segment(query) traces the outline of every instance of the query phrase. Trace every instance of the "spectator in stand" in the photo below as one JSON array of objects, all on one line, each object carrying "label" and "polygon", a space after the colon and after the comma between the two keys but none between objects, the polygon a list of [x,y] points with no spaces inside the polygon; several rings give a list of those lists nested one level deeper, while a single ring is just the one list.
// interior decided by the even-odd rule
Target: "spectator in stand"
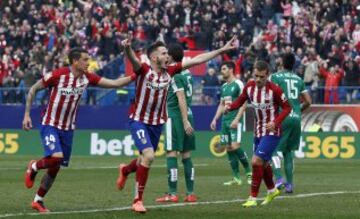
[{"label": "spectator in stand", "polygon": [[339,93],[338,86],[340,85],[341,81],[344,76],[344,70],[340,69],[338,65],[334,66],[331,66],[329,70],[327,70],[327,62],[323,62],[320,66],[319,71],[320,75],[325,79],[325,94],[324,103],[326,104],[330,104],[330,103],[334,104],[338,104],[339,102]]},{"label": "spectator in stand", "polygon": [[206,105],[212,105],[216,102],[214,102],[217,98],[216,94],[217,96],[218,89],[220,85],[220,82],[217,74],[215,68],[208,68],[208,70],[206,74],[201,81],[201,82],[203,86],[203,101],[205,104]]},{"label": "spectator in stand", "polygon": [[354,60],[350,60],[345,63],[344,68],[345,75],[344,79],[346,88],[346,101],[347,103],[351,103],[355,101],[357,101],[358,88],[352,88],[360,85],[360,71],[359,67]]}]

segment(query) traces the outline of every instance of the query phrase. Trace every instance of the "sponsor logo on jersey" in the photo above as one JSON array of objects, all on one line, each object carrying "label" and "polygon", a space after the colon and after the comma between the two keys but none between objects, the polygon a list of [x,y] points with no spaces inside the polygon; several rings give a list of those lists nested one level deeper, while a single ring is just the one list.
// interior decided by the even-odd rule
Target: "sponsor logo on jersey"
[{"label": "sponsor logo on jersey", "polygon": [[60,88],[59,90],[62,96],[63,95],[82,95],[85,89],[80,87],[78,88]]}]

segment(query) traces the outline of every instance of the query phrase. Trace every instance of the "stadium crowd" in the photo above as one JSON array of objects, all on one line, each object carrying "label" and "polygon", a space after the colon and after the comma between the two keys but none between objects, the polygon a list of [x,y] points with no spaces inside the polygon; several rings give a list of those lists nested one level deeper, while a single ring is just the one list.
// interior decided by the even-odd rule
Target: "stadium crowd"
[{"label": "stadium crowd", "polygon": [[[223,56],[219,59],[209,62],[209,71],[215,71],[219,77],[218,65],[224,60],[233,60],[236,64],[236,75],[246,82],[251,76],[252,67],[256,59],[268,60],[273,71],[278,70],[280,53],[293,52],[296,56],[296,65],[294,71],[304,79],[316,103],[338,103],[339,86],[346,86],[346,102],[350,103],[356,101],[359,88],[360,80],[360,14],[359,0],[323,0],[313,1],[298,0],[294,1],[284,0],[150,0],[72,0],[9,0],[0,2],[0,88],[7,88],[11,87],[28,88],[51,69],[66,65],[65,54],[73,47],[82,47],[87,49],[92,56],[91,70],[110,78],[116,78],[125,71],[120,41],[132,34],[136,51],[142,54],[148,45],[157,40],[169,43],[180,42],[187,50],[212,50],[220,47],[234,35],[238,36],[238,49]],[[19,89],[15,91],[2,90],[2,103],[23,102],[24,91]],[[210,77],[205,75],[202,81],[206,86],[205,80]],[[220,86],[213,79],[213,86]],[[206,102],[213,103],[206,98]],[[205,94],[209,93],[204,89]]]}]

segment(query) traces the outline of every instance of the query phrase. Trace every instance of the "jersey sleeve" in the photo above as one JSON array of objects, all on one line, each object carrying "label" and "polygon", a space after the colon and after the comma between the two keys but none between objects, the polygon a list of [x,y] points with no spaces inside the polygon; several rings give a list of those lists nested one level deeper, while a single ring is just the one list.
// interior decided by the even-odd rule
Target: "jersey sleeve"
[{"label": "jersey sleeve", "polygon": [[145,74],[149,71],[150,67],[150,66],[145,63],[142,63],[140,68],[136,71],[135,72],[136,75],[141,75]]},{"label": "jersey sleeve", "polygon": [[47,88],[47,87],[51,87],[57,85],[59,83],[59,79],[61,74],[61,70],[59,69],[57,69],[50,73],[47,73],[47,74],[43,76],[42,81],[43,86]]},{"label": "jersey sleeve", "polygon": [[178,74],[174,76],[172,80],[172,84],[171,85],[175,93],[177,92],[185,89],[185,86],[184,81],[182,75]]},{"label": "jersey sleeve", "polygon": [[249,83],[248,82],[242,91],[241,94],[230,106],[229,111],[230,111],[240,108],[248,99],[247,88],[249,87]]},{"label": "jersey sleeve", "polygon": [[176,74],[180,73],[182,70],[182,64],[181,62],[177,62],[176,64],[168,66],[168,69],[167,70],[170,75],[173,76]]},{"label": "jersey sleeve", "polygon": [[87,73],[86,76],[88,78],[90,86],[91,85],[97,85],[101,78],[101,77],[94,73]]}]

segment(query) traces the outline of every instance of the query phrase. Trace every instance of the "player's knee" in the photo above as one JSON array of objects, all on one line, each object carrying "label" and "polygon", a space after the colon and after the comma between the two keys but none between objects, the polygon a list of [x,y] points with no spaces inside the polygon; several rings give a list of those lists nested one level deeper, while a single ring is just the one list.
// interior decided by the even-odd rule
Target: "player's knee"
[{"label": "player's knee", "polygon": [[154,160],[155,156],[154,152],[153,152],[147,151],[149,152],[143,153],[143,161],[148,165],[150,165]]},{"label": "player's knee", "polygon": [[185,151],[187,152],[183,152],[181,153],[182,159],[186,159],[191,157],[191,155],[190,151]]},{"label": "player's knee", "polygon": [[60,158],[64,158],[64,156],[62,152],[57,152],[51,155],[53,157]]},{"label": "player's knee", "polygon": [[167,153],[167,157],[176,157],[177,156],[177,152],[175,151],[168,151]]},{"label": "player's knee", "polygon": [[253,156],[252,161],[252,165],[257,165],[255,166],[263,165],[264,162],[263,161],[260,157],[256,156]]}]

